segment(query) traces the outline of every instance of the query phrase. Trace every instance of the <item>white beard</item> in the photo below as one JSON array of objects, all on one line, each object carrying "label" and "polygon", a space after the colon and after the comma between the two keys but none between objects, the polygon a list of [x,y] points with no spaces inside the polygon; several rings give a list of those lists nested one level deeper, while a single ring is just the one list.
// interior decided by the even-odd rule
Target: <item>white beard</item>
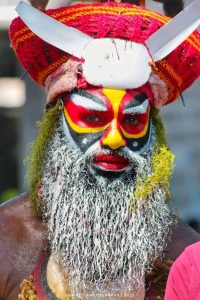
[{"label": "white beard", "polygon": [[170,211],[165,202],[165,193],[160,187],[156,187],[151,195],[142,203],[134,198],[134,183],[137,178],[151,174],[151,150],[146,158],[132,152],[131,158],[135,167],[134,174],[135,178],[130,175],[124,178],[110,181],[106,178],[97,178],[88,171],[88,163],[91,159],[91,152],[89,157],[82,155],[67,142],[65,137],[59,128],[48,147],[47,158],[43,168],[42,185],[39,196],[44,199],[43,215],[48,227],[50,246],[52,252],[59,253],[63,266],[70,278],[70,286],[73,294],[77,294],[77,291],[90,289],[97,290],[102,294],[112,293],[118,294],[128,290],[131,294],[143,286],[145,273],[151,269],[153,260],[162,256],[162,252],[165,246],[165,241],[168,234],[171,221]]}]

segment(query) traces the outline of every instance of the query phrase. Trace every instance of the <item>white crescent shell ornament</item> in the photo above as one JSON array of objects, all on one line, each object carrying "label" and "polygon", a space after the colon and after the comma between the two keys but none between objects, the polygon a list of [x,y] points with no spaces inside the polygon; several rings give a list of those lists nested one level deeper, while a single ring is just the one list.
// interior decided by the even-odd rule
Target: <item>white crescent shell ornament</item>
[{"label": "white crescent shell ornament", "polygon": [[150,61],[151,63],[151,58],[145,46],[144,45],[121,39],[104,38],[102,39],[95,39],[88,43],[83,51],[83,55],[84,63],[82,64],[83,70],[83,75],[87,82],[93,85],[111,88],[128,89],[138,88],[148,81],[151,72]]}]

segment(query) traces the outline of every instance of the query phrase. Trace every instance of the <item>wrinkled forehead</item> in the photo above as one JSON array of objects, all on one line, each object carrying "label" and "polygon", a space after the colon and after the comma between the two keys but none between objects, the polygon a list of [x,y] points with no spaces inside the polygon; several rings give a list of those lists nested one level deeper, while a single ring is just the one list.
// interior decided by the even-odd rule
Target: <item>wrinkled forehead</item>
[{"label": "wrinkled forehead", "polygon": [[127,90],[95,87],[91,87],[84,89],[77,89],[67,95],[68,96],[63,98],[65,104],[69,100],[73,101],[76,105],[85,107],[97,110],[105,110],[111,107],[114,109],[121,108],[127,108],[130,106],[136,107],[144,104],[144,102],[148,102],[148,104],[152,102],[153,98],[152,92],[150,86],[147,84],[139,88]]}]

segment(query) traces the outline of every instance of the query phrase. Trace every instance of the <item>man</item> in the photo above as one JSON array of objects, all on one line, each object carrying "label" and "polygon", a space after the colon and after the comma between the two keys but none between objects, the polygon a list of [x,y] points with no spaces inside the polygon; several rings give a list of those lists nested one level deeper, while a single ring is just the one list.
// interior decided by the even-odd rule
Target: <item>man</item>
[{"label": "man", "polygon": [[[29,174],[31,185],[29,195],[22,195],[1,208],[1,266],[0,283],[2,299],[23,299],[144,299],[144,292],[149,299],[162,299],[167,271],[170,264],[182,251],[186,245],[199,240],[199,236],[185,225],[176,221],[165,201],[170,197],[169,181],[173,168],[174,157],[166,143],[162,123],[159,117],[158,109],[176,99],[179,91],[184,91],[199,75],[200,64],[199,43],[199,35],[197,31],[178,48],[174,50],[187,36],[180,33],[178,41],[169,40],[168,29],[161,34],[168,39],[166,47],[153,49],[153,45],[158,45],[158,36],[153,34],[168,21],[168,18],[142,8],[125,4],[108,3],[84,4],[46,11],[47,16],[22,3],[18,6],[18,11],[25,24],[18,18],[12,23],[10,32],[12,44],[20,60],[34,80],[46,87],[48,101],[47,111],[41,124],[41,130],[33,148]],[[54,17],[58,22],[54,21],[50,16]],[[161,262],[163,255],[166,259]]]}]

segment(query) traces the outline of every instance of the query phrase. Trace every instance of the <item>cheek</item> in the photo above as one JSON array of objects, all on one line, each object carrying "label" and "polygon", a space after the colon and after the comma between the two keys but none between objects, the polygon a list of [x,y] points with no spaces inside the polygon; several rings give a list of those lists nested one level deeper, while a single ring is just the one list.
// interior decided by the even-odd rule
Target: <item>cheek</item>
[{"label": "cheek", "polygon": [[82,134],[78,133],[71,128],[64,115],[63,116],[63,130],[65,134],[67,139],[72,142],[73,146],[82,151],[83,153],[87,151],[88,149],[89,148],[97,142],[101,140],[100,139],[102,135],[106,131],[94,133],[88,133]]},{"label": "cheek", "polygon": [[150,119],[147,125],[147,130],[145,134],[140,137],[139,136],[136,138],[125,138],[127,146],[131,151],[139,151],[147,145],[152,133],[152,122]]}]

